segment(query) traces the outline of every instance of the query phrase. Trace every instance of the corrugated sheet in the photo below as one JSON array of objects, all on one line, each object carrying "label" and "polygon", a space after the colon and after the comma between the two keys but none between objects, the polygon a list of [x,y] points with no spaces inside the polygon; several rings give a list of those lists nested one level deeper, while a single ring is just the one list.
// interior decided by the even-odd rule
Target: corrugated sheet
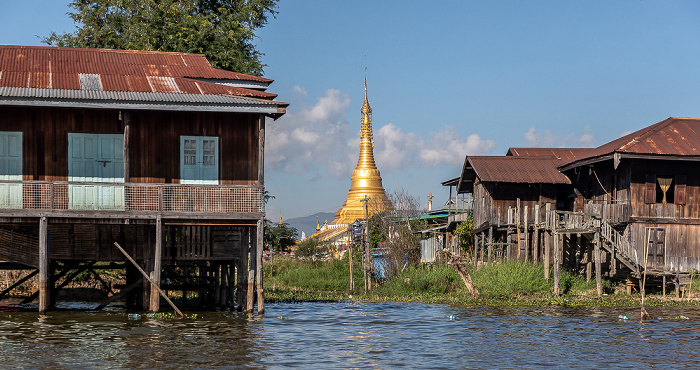
[{"label": "corrugated sheet", "polygon": [[203,55],[197,54],[95,49],[17,46],[0,46],[0,86],[9,87],[68,89],[81,89],[78,74],[92,74],[99,75],[102,82],[102,89],[109,91],[154,92],[185,92],[191,94],[219,94],[243,96],[274,100],[276,94],[267,93],[253,88],[232,88],[205,81],[199,81],[200,89],[190,83],[188,88],[181,87],[194,79],[214,79],[244,82],[249,81],[252,87],[260,83],[269,84],[272,80],[245,74],[221,70],[212,67]]},{"label": "corrugated sheet", "polygon": [[700,156],[700,118],[683,118],[671,117],[665,120],[632,133],[593,149],[586,153],[570,160],[562,165],[567,166],[578,161],[618,153],[679,156]]},{"label": "corrugated sheet", "polygon": [[467,160],[481,181],[490,182],[529,183],[541,183],[570,184],[570,180],[566,176],[559,172],[557,167],[563,162],[553,157],[528,157],[506,156],[469,156]]},{"label": "corrugated sheet", "polygon": [[546,156],[555,157],[566,161],[591,151],[594,148],[509,148],[506,156],[528,156],[533,157]]},{"label": "corrugated sheet", "polygon": [[170,93],[139,92],[127,91],[105,91],[83,90],[49,89],[42,89],[18,87],[10,87],[0,86],[0,97],[30,98],[34,97],[36,98],[72,100],[104,100],[127,101],[160,102],[171,102],[194,103],[251,105],[268,106],[277,106],[278,102],[234,96]]}]

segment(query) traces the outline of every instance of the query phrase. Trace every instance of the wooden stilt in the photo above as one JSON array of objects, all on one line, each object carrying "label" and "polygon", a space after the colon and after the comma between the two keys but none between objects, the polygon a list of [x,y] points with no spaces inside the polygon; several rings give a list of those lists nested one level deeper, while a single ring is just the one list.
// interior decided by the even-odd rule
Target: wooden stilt
[{"label": "wooden stilt", "polygon": [[524,261],[528,261],[530,253],[529,237],[528,218],[528,213],[529,207],[525,205],[523,213],[523,224],[524,246]]},{"label": "wooden stilt", "polygon": [[481,236],[480,255],[480,262],[483,267],[484,261],[484,256],[485,238],[485,233],[483,232],[481,232]]},{"label": "wooden stilt", "polygon": [[539,235],[540,229],[540,208],[539,204],[534,206],[534,213],[533,236],[533,243],[532,241],[533,249],[533,257],[532,259],[535,263],[539,261],[540,255],[540,239]]},{"label": "wooden stilt", "polygon": [[472,259],[474,267],[477,267],[478,254],[479,250],[479,245],[478,240],[479,242],[479,238],[478,234],[474,234],[474,255]]},{"label": "wooden stilt", "polygon": [[488,241],[487,242],[488,247],[487,251],[488,255],[487,257],[487,261],[489,265],[492,263],[493,235],[493,227],[492,225],[489,229]]},{"label": "wooden stilt", "polygon": [[548,282],[550,273],[551,249],[551,244],[552,244],[554,228],[553,223],[553,218],[551,210],[551,204],[547,203],[545,206],[545,222],[547,234],[544,239],[545,243],[544,248],[544,272],[545,278]]},{"label": "wooden stilt", "polygon": [[602,286],[602,282],[601,259],[601,255],[600,242],[601,244],[600,234],[596,232],[595,234],[594,247],[595,271],[596,277],[596,281],[597,293],[600,298],[603,293]]},{"label": "wooden stilt", "polygon": [[257,238],[251,232],[250,239],[250,247],[248,256],[249,264],[248,263],[247,277],[246,286],[247,284],[246,297],[246,303],[244,312],[248,313],[252,313],[254,309],[254,305],[255,293],[254,289],[255,287],[255,261],[256,263],[255,254],[255,250],[256,248],[255,243],[257,243]]},{"label": "wooden stilt", "polygon": [[159,214],[156,219],[156,224],[155,247],[153,254],[153,269],[152,274],[153,282],[151,285],[149,312],[155,313],[159,312],[160,296],[157,292],[160,290],[161,272],[162,250],[162,220]]},{"label": "wooden stilt", "polygon": [[553,252],[554,256],[554,262],[553,266],[554,270],[554,295],[559,297],[560,292],[559,288],[560,278],[559,274],[560,256],[559,246],[560,244],[559,240],[560,240],[558,233],[554,232],[553,236],[554,242],[554,248]]},{"label": "wooden stilt", "polygon": [[264,243],[264,219],[257,220],[257,232],[256,255],[256,276],[257,302],[257,310],[258,314],[263,314],[265,309],[264,308],[263,280],[263,267],[262,254]]},{"label": "wooden stilt", "polygon": [[51,279],[49,269],[48,230],[48,221],[46,217],[41,217],[39,223],[39,313],[44,314],[49,307],[50,301],[50,283]]}]

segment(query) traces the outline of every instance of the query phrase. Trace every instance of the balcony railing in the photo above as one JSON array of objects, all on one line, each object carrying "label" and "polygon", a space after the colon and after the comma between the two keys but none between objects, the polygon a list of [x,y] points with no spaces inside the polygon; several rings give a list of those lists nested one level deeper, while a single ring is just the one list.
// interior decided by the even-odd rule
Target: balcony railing
[{"label": "balcony railing", "polygon": [[47,181],[0,181],[0,213],[4,210],[80,210],[103,211],[139,211],[205,213],[264,213],[264,187],[255,185],[199,185],[128,183],[51,182]]},{"label": "balcony railing", "polygon": [[604,221],[613,224],[626,223],[630,221],[631,213],[631,205],[627,203],[600,204],[592,203],[586,203],[584,206],[584,214],[588,216],[593,216],[601,218]]}]

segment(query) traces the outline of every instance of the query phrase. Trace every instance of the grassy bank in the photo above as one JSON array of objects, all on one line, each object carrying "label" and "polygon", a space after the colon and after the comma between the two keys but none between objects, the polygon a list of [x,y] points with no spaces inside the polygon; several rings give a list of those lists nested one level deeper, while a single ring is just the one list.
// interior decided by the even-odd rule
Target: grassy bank
[{"label": "grassy bank", "polygon": [[[337,301],[350,299],[372,301],[386,301],[440,303],[474,305],[639,305],[640,294],[627,295],[619,292],[625,290],[604,278],[603,285],[606,296],[597,297],[595,281],[586,281],[585,277],[573,274],[563,268],[560,274],[560,297],[553,296],[553,278],[544,279],[544,265],[514,261],[501,263],[476,269],[470,266],[469,271],[475,286],[480,292],[480,297],[473,299],[452,266],[444,265],[419,266],[407,268],[396,276],[374,284],[370,292],[364,292],[362,271],[359,258],[355,258],[355,292],[349,290],[348,259],[310,262],[289,258],[280,258],[265,266],[265,298],[270,301]],[[648,295],[647,305],[674,304],[680,303],[670,299],[662,300],[660,296]],[[682,304],[695,304],[695,301],[685,300]]]}]

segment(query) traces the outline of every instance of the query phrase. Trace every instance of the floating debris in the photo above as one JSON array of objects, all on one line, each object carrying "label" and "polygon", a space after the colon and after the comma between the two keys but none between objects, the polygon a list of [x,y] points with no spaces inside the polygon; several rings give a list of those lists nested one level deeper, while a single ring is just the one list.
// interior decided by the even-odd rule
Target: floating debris
[{"label": "floating debris", "polygon": [[620,314],[619,316],[618,314],[618,318],[624,321],[629,320],[629,318],[625,315]]}]

